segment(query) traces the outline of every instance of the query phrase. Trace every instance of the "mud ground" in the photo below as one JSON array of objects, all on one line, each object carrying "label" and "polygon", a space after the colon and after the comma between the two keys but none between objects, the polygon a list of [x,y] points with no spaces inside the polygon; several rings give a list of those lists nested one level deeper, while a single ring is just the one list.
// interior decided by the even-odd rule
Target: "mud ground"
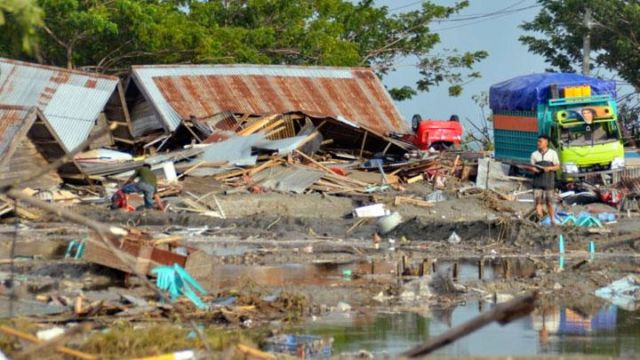
[{"label": "mud ground", "polygon": [[[640,231],[638,219],[621,216],[615,224],[606,225],[607,233],[595,234],[583,228],[538,225],[525,217],[532,204],[513,201],[492,202],[480,197],[459,198],[453,194],[448,194],[450,200],[435,203],[431,209],[409,205],[393,206],[394,193],[355,198],[314,194],[300,195],[268,193],[221,195],[218,199],[226,215],[226,219],[190,214],[150,211],[128,213],[108,210],[106,206],[78,205],[73,210],[106,223],[137,227],[151,232],[159,237],[180,234],[184,237],[183,244],[204,250],[211,258],[210,266],[195,276],[214,297],[242,293],[255,288],[262,294],[297,293],[305,299],[305,316],[319,316],[339,309],[341,303],[348,304],[350,311],[373,312],[381,310],[424,311],[425,307],[447,309],[469,300],[482,299],[499,302],[527,292],[539,291],[542,304],[568,305],[585,309],[585,314],[605,303],[593,295],[594,290],[631,273],[640,273],[640,259],[632,243],[590,256],[586,251],[588,242],[592,240],[599,244],[617,236]],[[87,236],[87,229],[65,223],[50,215],[37,222],[7,220],[0,225],[0,253],[8,259],[14,237],[18,245],[13,254],[29,257],[15,265],[17,296],[32,297],[53,292],[72,294],[122,291],[126,286],[124,276],[117,271],[75,260],[62,260],[67,242]],[[376,220],[359,221],[351,216],[352,209],[374,202],[385,202],[389,209],[400,212],[404,221],[392,232],[375,241]],[[559,267],[558,236],[565,236],[567,251],[564,268]],[[153,294],[134,283],[133,291],[138,296],[153,298]],[[0,275],[5,279],[11,271],[9,263],[0,264]],[[462,239],[454,245],[447,240],[453,231]],[[265,323],[272,327],[282,322],[276,317]],[[413,189],[414,196],[426,193],[426,189]],[[194,195],[206,194],[209,189],[193,190]],[[577,214],[583,207],[566,208]]]}]

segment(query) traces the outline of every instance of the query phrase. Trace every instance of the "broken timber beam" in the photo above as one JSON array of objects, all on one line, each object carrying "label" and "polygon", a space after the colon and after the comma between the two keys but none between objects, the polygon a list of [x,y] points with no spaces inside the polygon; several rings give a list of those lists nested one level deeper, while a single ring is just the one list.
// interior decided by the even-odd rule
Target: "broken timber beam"
[{"label": "broken timber beam", "polygon": [[534,310],[538,295],[536,291],[534,293],[517,298],[502,304],[498,304],[493,310],[483,313],[476,317],[431,339],[424,344],[413,348],[400,355],[401,356],[411,358],[422,357],[469,334],[495,321],[503,325],[519,318],[527,315]]}]

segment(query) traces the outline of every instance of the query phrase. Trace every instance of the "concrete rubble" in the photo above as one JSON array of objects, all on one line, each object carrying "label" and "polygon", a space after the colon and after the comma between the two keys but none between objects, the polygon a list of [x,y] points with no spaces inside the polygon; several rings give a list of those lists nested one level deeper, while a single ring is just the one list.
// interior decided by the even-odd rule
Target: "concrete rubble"
[{"label": "concrete rubble", "polygon": [[[0,344],[3,353],[17,358],[37,345],[52,356],[84,358],[136,357],[170,354],[176,358],[208,358],[219,356],[271,359],[282,353],[304,358],[332,356],[333,338],[290,331],[299,324],[324,318],[355,318],[381,311],[435,314],[472,300],[498,304],[535,290],[537,305],[531,316],[559,304],[576,307],[586,320],[603,304],[623,302],[628,311],[637,309],[637,275],[640,263],[635,255],[640,244],[640,227],[637,222],[640,187],[632,167],[608,185],[597,179],[559,200],[558,226],[550,226],[532,213],[530,179],[507,173],[508,165],[495,161],[488,153],[458,150],[425,154],[393,134],[409,131],[385,89],[370,70],[250,66],[139,66],[132,69],[128,80],[0,59],[0,82],[0,301],[2,305],[0,332],[14,341]],[[128,208],[111,209],[113,196],[135,169],[147,162],[158,177],[158,192],[165,210],[142,210],[142,196],[128,195]],[[135,336],[151,328],[168,338],[167,343],[126,348],[117,338]],[[25,84],[43,73],[51,79],[26,88]],[[624,299],[611,300],[625,278]],[[184,90],[195,83],[208,85]]]}]

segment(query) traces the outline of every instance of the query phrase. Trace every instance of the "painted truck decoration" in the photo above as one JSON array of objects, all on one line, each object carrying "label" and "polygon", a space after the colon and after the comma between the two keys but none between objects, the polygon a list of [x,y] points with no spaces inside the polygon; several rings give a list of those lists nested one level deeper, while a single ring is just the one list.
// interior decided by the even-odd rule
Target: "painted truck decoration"
[{"label": "painted truck decoration", "polygon": [[492,86],[490,90],[490,104],[493,114],[495,156],[496,160],[529,163],[530,154],[536,149],[537,137],[542,134],[549,136],[552,147],[558,152],[563,176],[569,178],[601,171],[615,171],[624,169],[624,149],[618,124],[618,114],[615,83],[575,74],[550,73],[521,76]]}]

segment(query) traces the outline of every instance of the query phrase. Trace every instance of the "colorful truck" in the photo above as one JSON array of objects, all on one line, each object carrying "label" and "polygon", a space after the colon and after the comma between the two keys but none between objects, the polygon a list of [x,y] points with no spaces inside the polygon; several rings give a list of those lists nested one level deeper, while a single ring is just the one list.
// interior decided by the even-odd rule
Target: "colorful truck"
[{"label": "colorful truck", "polygon": [[556,73],[524,75],[493,85],[490,90],[490,105],[493,115],[495,158],[501,161],[516,163],[528,163],[532,152],[536,150],[537,136],[544,134],[550,138],[551,147],[557,151],[561,162],[561,174],[564,179],[572,180],[596,173],[617,171],[624,169],[624,151],[618,119],[615,82],[597,79],[576,74]]}]

